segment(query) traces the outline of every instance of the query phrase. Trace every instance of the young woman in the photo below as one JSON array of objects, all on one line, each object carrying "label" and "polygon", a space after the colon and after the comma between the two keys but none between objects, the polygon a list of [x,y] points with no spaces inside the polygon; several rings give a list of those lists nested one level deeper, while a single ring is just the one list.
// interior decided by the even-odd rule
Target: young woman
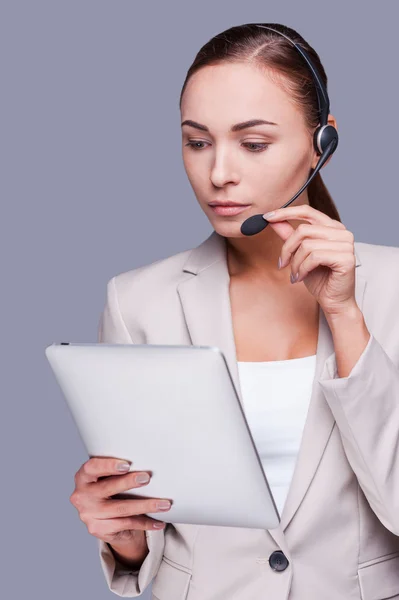
[{"label": "young woman", "polygon": [[[354,235],[344,225],[319,173],[291,205],[279,209],[304,183],[319,160],[312,137],[319,123],[318,103],[311,71],[297,50],[279,31],[306,49],[327,86],[327,77],[317,54],[295,30],[279,24],[267,24],[277,32],[251,24],[233,27],[211,39],[199,52],[187,74],[181,96],[182,145],[184,166],[196,197],[214,232],[198,247],[113,277],[108,283],[106,303],[99,327],[99,342],[127,343],[216,345],[224,352],[281,515],[280,527],[270,530],[176,524],[160,525],[144,513],[155,512],[157,499],[110,500],[113,495],[143,484],[136,481],[137,471],[118,475],[116,459],[91,458],[76,473],[76,489],[71,497],[90,533],[98,538],[101,563],[109,589],[119,596],[138,597],[153,580],[152,598],[162,600],[247,600],[251,599],[332,600],[399,598],[399,277],[399,248],[354,241]],[[252,215],[270,213],[268,226],[255,236],[242,235],[241,224]],[[241,209],[215,208],[215,204],[242,204]],[[330,113],[327,122],[337,128],[336,120]]]}]

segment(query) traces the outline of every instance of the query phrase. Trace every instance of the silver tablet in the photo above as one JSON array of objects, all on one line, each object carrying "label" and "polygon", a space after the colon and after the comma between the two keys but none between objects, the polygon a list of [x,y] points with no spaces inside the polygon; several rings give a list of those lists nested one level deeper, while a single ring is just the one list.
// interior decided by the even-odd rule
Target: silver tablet
[{"label": "silver tablet", "polygon": [[[150,483],[143,488],[134,488],[114,497],[168,498],[172,503],[170,510],[162,514],[163,522],[272,529],[279,526],[280,517],[267,480],[223,353],[218,347],[203,346],[155,345],[89,343],[65,343],[52,343],[45,349],[45,353],[66,401],[89,456],[113,457],[132,461],[131,471],[146,470],[152,475]],[[159,519],[159,513],[146,513],[150,517]]]}]

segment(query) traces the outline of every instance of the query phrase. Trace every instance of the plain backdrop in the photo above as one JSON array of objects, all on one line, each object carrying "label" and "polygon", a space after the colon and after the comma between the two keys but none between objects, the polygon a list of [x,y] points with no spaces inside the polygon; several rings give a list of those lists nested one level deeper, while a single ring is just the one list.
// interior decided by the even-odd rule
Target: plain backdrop
[{"label": "plain backdrop", "polygon": [[53,341],[96,342],[99,318],[105,302],[106,283],[112,276],[199,245],[213,230],[198,204],[185,173],[181,153],[179,98],[186,72],[200,47],[217,33],[232,26],[250,22],[279,22],[297,29],[319,54],[327,73],[332,115],[336,116],[340,138],[339,147],[322,174],[347,228],[353,232],[357,241],[398,246],[397,135],[398,59],[397,28],[399,7],[394,2],[343,2],[225,1],[177,2],[78,0],[3,0],[0,5],[1,123],[0,133],[1,237],[1,443],[1,597],[11,600],[40,596],[41,600],[101,600],[112,597],[101,571],[96,539],[90,535],[68,498],[74,489],[74,474],[88,457],[43,351]]}]

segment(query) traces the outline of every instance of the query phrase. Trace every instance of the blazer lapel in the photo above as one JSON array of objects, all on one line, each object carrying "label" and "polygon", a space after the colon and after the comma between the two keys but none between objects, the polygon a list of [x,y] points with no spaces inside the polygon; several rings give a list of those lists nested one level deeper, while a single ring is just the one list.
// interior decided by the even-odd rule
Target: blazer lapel
[{"label": "blazer lapel", "polygon": [[[227,264],[226,239],[214,230],[209,237],[190,253],[182,271],[194,275],[180,282],[177,287],[192,345],[216,346],[223,352],[236,389],[239,400],[243,406],[237,362],[230,301],[229,286],[230,278]],[[278,528],[268,531],[281,548],[284,544],[284,532],[300,505],[318,467],[335,422],[318,381],[322,373],[326,359],[334,352],[332,335],[321,307],[319,313],[319,326],[316,361],[316,368],[308,412],[303,432],[301,444],[293,476]],[[366,282],[365,278],[356,271],[356,300],[361,309]],[[361,264],[356,250],[356,268]]]}]

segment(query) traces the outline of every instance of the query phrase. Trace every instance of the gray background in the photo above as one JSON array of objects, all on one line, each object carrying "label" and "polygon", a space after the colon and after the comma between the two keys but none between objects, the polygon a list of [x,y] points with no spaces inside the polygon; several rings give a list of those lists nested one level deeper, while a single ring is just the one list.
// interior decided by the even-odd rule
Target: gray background
[{"label": "gray background", "polygon": [[338,123],[341,144],[322,175],[337,204],[343,221],[359,242],[398,245],[397,138],[398,56],[396,3],[330,2],[217,2],[83,1],[9,1],[0,4],[1,110],[1,211],[2,413],[2,482],[1,507],[2,597],[12,600],[39,595],[42,600],[112,598],[101,572],[96,539],[90,535],[68,499],[74,488],[74,474],[88,457],[46,359],[43,349],[53,341],[96,342],[98,320],[105,301],[106,282],[114,275],[198,245],[213,231],[192,191],[183,167],[178,99],[186,72],[200,47],[215,34],[231,26],[249,22],[281,22],[298,30],[320,55],[328,75],[331,110]]}]

